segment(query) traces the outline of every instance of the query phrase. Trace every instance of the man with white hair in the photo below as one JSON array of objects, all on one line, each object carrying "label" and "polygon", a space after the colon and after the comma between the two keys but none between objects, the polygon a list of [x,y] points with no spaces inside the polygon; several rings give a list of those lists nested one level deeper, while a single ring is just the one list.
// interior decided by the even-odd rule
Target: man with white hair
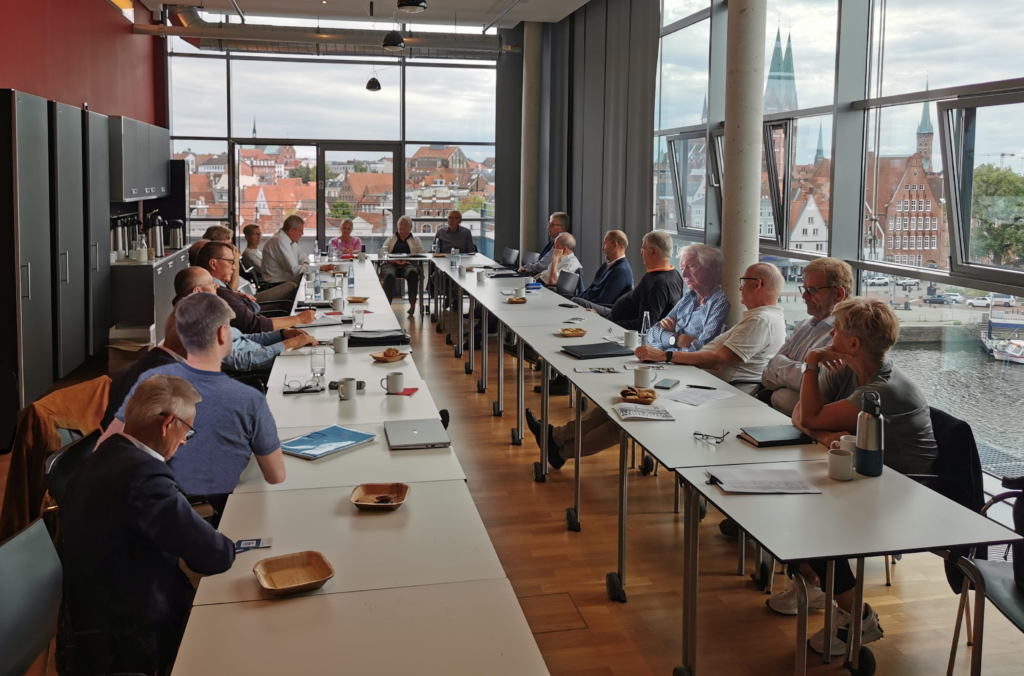
[{"label": "man with white hair", "polygon": [[[285,467],[276,424],[265,397],[256,390],[233,379],[221,372],[222,361],[232,350],[231,310],[223,300],[213,294],[195,293],[180,301],[175,309],[177,335],[187,352],[187,362],[155,368],[142,375],[140,381],[154,374],[174,375],[185,379],[193,385],[206,402],[196,414],[197,435],[184,451],[176,455],[171,465],[183,490],[190,495],[205,495],[216,508],[219,501],[234,490],[240,475],[254,454],[266,481],[274,485],[285,480]],[[124,405],[106,433],[119,433],[123,429]]]},{"label": "man with white hair", "polygon": [[168,463],[193,435],[212,432],[196,422],[196,405],[203,400],[194,387],[182,378],[154,373],[140,383],[125,408],[123,430],[102,442],[82,463],[67,487],[59,514],[63,532],[63,557],[64,590],[75,651],[74,673],[165,673],[175,656],[195,590],[179,566],[179,559],[193,572],[210,576],[230,569],[234,559],[234,544],[194,512]]},{"label": "man with white hair", "polygon": [[759,389],[762,374],[767,364],[780,350],[786,339],[785,313],[776,303],[785,280],[776,266],[761,262],[748,267],[740,282],[741,301],[747,309],[739,323],[707,344],[698,352],[689,352],[645,346],[638,347],[635,354],[641,361],[673,363],[696,366],[706,370],[749,394],[754,394]]},{"label": "man with white hair", "polygon": [[570,217],[565,212],[556,212],[551,214],[547,227],[548,241],[540,253],[538,260],[528,265],[519,268],[519,272],[531,276],[536,276],[540,274],[549,266],[553,253],[554,242],[559,235],[570,230]]},{"label": "man with white hair", "polygon": [[576,242],[575,238],[570,233],[562,233],[556,238],[552,252],[551,262],[545,271],[538,277],[538,281],[548,286],[556,286],[560,272],[578,273],[583,267],[574,253]]},{"label": "man with white hair", "polygon": [[647,335],[648,344],[657,348],[693,352],[700,350],[710,340],[718,336],[722,331],[731,306],[721,287],[723,256],[719,250],[706,244],[692,244],[684,249],[680,257],[680,268],[683,279],[689,290],[680,300],[665,318],[651,328]]},{"label": "man with white hair", "polygon": [[[263,279],[276,284],[287,282],[302,283],[303,275],[308,271],[316,268],[316,264],[310,264],[298,244],[303,234],[305,225],[303,219],[294,214],[285,219],[281,229],[264,244],[262,259],[263,263]],[[333,270],[333,264],[318,267],[322,271]]]}]

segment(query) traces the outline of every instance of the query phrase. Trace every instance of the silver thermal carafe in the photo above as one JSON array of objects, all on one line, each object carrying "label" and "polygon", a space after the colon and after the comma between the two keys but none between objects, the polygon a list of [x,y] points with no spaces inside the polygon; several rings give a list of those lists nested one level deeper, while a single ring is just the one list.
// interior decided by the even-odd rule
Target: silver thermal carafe
[{"label": "silver thermal carafe", "polygon": [[161,258],[165,255],[164,244],[164,223],[163,218],[155,211],[147,215],[147,240],[151,247],[154,248],[154,253],[156,258]]},{"label": "silver thermal carafe", "polygon": [[862,399],[862,409],[857,418],[855,457],[855,468],[858,474],[869,476],[880,476],[883,470],[884,462],[884,419],[881,413],[880,393],[876,392],[864,392]]},{"label": "silver thermal carafe", "polygon": [[168,246],[170,250],[179,250],[185,248],[184,229],[184,225],[183,220],[175,219],[167,222],[168,238]]}]

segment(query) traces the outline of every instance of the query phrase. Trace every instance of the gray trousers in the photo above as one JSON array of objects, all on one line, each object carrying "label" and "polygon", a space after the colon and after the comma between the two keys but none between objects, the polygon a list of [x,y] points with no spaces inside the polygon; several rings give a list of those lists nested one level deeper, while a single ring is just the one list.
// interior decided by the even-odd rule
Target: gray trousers
[{"label": "gray trousers", "polygon": [[598,304],[575,296],[571,301],[587,309],[591,309],[603,317],[608,318],[611,314],[611,307]]}]

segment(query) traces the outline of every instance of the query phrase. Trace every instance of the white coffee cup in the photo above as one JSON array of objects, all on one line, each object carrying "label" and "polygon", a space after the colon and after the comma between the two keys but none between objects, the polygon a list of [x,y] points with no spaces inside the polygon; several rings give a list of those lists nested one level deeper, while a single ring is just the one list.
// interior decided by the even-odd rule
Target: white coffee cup
[{"label": "white coffee cup", "polygon": [[305,280],[308,282],[312,282],[314,278],[314,271],[310,270],[305,273]]},{"label": "white coffee cup", "polygon": [[355,397],[359,388],[359,382],[354,378],[344,378],[339,380],[338,394],[340,400],[349,400]]},{"label": "white coffee cup", "polygon": [[358,260],[361,262],[365,262],[366,258],[366,256],[365,252],[360,251],[358,255]]},{"label": "white coffee cup", "polygon": [[635,330],[626,330],[624,336],[624,347],[631,349],[636,349],[639,345],[639,333]]},{"label": "white coffee cup", "polygon": [[340,296],[332,299],[331,306],[334,311],[340,312],[344,312],[344,307],[345,299]]},{"label": "white coffee cup", "polygon": [[326,286],[326,285],[322,287],[323,300],[327,301],[331,301],[334,293],[335,287],[331,286]]},{"label": "white coffee cup", "polygon": [[477,271],[476,276],[477,274],[477,280],[478,284],[484,284],[486,280],[486,275],[484,271],[480,270],[481,271]]},{"label": "white coffee cup", "polygon": [[405,389],[404,382],[404,374],[401,372],[389,372],[386,377],[381,380],[381,385],[389,395],[402,393]]},{"label": "white coffee cup", "polygon": [[515,297],[520,298],[524,298],[526,295],[526,291],[525,286],[521,287],[517,287],[514,289]]},{"label": "white coffee cup", "polygon": [[349,340],[347,334],[342,334],[334,337],[332,344],[335,353],[343,354],[347,354],[349,350]]},{"label": "white coffee cup", "polygon": [[829,450],[828,459],[828,474],[833,480],[842,481],[848,481],[853,478],[854,468],[854,453],[841,447],[834,447]]},{"label": "white coffee cup", "polygon": [[639,365],[634,371],[634,386],[637,388],[649,388],[652,386],[654,379],[654,371],[649,366],[643,365]]},{"label": "white coffee cup", "polygon": [[458,275],[461,279],[466,277],[466,266],[462,265],[461,264],[458,268]]}]

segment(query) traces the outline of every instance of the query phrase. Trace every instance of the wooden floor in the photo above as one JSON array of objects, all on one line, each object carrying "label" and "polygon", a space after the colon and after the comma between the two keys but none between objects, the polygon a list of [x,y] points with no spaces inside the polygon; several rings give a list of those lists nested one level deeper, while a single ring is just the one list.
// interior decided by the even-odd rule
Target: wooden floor
[{"label": "wooden floor", "polygon": [[[468,486],[552,675],[669,675],[681,656],[681,516],[673,513],[672,473],[646,477],[629,473],[629,521],[626,589],[629,601],[625,605],[608,601],[603,580],[616,564],[617,455],[611,451],[587,458],[584,465],[580,534],[565,530],[563,511],[572,504],[573,465],[571,461],[541,484],[532,482],[531,467],[540,453],[530,434],[520,447],[510,445],[509,429],[515,424],[515,378],[512,358],[506,358],[505,417],[497,418],[490,413],[497,382],[493,349],[491,353],[491,387],[485,395],[476,392],[480,370],[470,376],[433,325],[406,317],[403,306],[395,305],[396,314],[413,336],[414,360],[438,405],[451,411],[450,436],[468,479]],[[700,528],[699,663],[701,673],[712,675],[793,673],[795,619],[775,615],[764,606],[765,594],[757,592],[749,578],[736,575],[736,544],[718,535],[719,514],[711,510]],[[886,588],[882,559],[867,561],[866,599],[878,612],[886,637],[872,644],[880,674],[943,674],[948,657],[957,602],[945,580],[941,560],[929,554],[909,555],[893,568],[893,586]],[[1024,637],[990,606],[986,617],[984,674],[1021,674],[1024,669]],[[568,422],[572,412],[565,397],[552,398],[552,422]],[[810,673],[845,673],[838,660],[824,666],[813,652],[808,659]],[[540,375],[527,370],[527,406],[539,411],[539,396],[531,391]],[[962,634],[956,674],[969,674],[969,649]],[[823,612],[812,612],[810,632],[823,626]],[[44,674],[43,655],[29,674]],[[0,480],[6,475],[7,458],[0,455]]]}]

